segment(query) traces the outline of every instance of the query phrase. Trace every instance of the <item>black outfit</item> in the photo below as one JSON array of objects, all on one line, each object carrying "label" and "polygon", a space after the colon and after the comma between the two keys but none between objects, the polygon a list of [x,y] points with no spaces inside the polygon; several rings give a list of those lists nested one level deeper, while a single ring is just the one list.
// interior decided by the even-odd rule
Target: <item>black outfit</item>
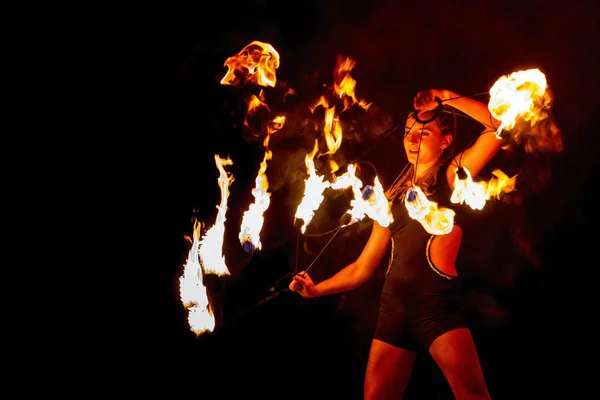
[{"label": "black outfit", "polygon": [[[389,227],[392,234],[392,246],[390,262],[380,301],[380,305],[374,338],[395,346],[413,351],[428,349],[434,340],[444,333],[457,328],[468,327],[462,312],[463,302],[463,294],[459,278],[448,275],[437,269],[430,259],[430,245],[436,236],[427,232],[419,221],[412,219],[409,215],[404,202],[404,196],[397,196],[392,205],[393,222]],[[433,193],[427,196],[429,200],[434,201],[440,206],[451,208],[450,197],[451,193],[445,174],[446,169],[442,167],[438,172],[437,181]]]}]

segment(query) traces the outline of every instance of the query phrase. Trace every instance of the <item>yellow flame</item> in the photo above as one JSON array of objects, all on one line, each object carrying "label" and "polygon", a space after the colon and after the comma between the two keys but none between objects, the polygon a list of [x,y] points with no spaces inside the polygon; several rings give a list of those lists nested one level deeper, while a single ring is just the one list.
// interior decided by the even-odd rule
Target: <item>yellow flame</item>
[{"label": "yellow flame", "polygon": [[428,233],[436,235],[442,235],[450,233],[453,228],[455,212],[451,209],[442,207],[438,208],[438,203],[429,200],[419,186],[413,186],[408,191],[413,191],[414,199],[409,192],[405,198],[405,205],[408,211],[410,217],[420,222],[421,224]]},{"label": "yellow flame", "polygon": [[263,91],[262,90],[259,92],[259,96],[252,94],[249,101],[248,100],[247,109],[248,114],[250,114],[256,110],[261,107],[265,107],[268,111],[269,109],[268,105],[264,102],[265,100]]},{"label": "yellow flame", "polygon": [[308,176],[305,180],[305,188],[303,197],[301,202],[298,206],[295,215],[295,219],[301,219],[303,223],[300,228],[302,233],[305,233],[306,228],[310,223],[314,215],[314,213],[319,207],[324,198],[323,193],[326,188],[329,187],[329,182],[323,182],[324,177],[317,175],[314,164],[314,158],[318,150],[318,140],[315,140],[315,144],[312,152],[308,153],[305,158],[305,162]]},{"label": "yellow flame", "polygon": [[494,196],[498,197],[503,193],[507,193],[515,190],[516,180],[517,175],[510,178],[503,172],[499,169],[495,169],[492,172],[493,177],[487,182],[474,182],[468,169],[463,167],[465,174],[465,178],[460,180],[458,172],[455,176],[454,184],[455,188],[452,193],[451,200],[454,203],[460,204],[464,203],[470,206],[472,209],[479,210],[483,209],[488,199]]},{"label": "yellow flame", "polygon": [[[335,106],[329,107],[329,103],[325,97],[321,96],[316,102],[309,107],[312,113],[314,113],[315,109],[320,106],[325,109],[324,125],[323,129],[328,150],[320,155],[333,154],[340,148],[342,140],[342,129],[339,118],[335,112]],[[333,171],[337,170],[337,164],[336,167]]]},{"label": "yellow flame", "polygon": [[269,135],[267,135],[264,141],[265,153],[263,161],[261,162],[257,176],[255,180],[255,186],[252,191],[255,201],[243,215],[239,237],[241,244],[248,242],[252,243],[257,250],[261,250],[262,246],[260,240],[260,234],[264,221],[263,215],[270,205],[270,193],[267,191],[268,187],[268,182],[266,174],[267,165],[267,161],[272,158],[272,152],[268,149]]},{"label": "yellow flame", "polygon": [[324,96],[321,96],[318,100],[313,103],[315,104],[310,105],[309,108],[312,114],[319,106],[321,106],[326,109],[330,108],[329,107],[329,104],[327,100]]},{"label": "yellow flame", "polygon": [[325,154],[332,154],[336,152],[341,145],[342,137],[342,130],[339,119],[335,114],[335,105],[334,107],[326,109],[325,118],[324,132],[327,146],[328,150]]},{"label": "yellow flame", "polygon": [[332,159],[330,159],[329,162],[330,169],[331,173],[335,173],[339,169],[339,165]]},{"label": "yellow flame", "polygon": [[354,197],[351,203],[351,207],[347,212],[351,217],[349,224],[362,220],[366,216],[368,216],[386,228],[394,220],[391,211],[391,204],[386,197],[378,177],[375,176],[373,192],[367,199],[363,199],[362,191],[363,185],[362,181],[356,176],[356,168],[355,164],[349,164],[347,172],[338,177],[331,184],[331,189],[343,189],[351,187],[353,192]]},{"label": "yellow flame", "polygon": [[229,194],[229,186],[234,179],[232,175],[227,173],[224,168],[224,165],[233,165],[231,158],[223,159],[216,155],[214,155],[215,161],[220,174],[218,181],[221,191],[221,198],[220,205],[217,206],[218,212],[215,224],[206,233],[202,239],[199,251],[200,258],[203,264],[205,273],[212,273],[221,276],[230,274],[225,262],[225,258],[222,253],[227,206],[227,201]]},{"label": "yellow flame", "polygon": [[215,325],[215,320],[205,287],[203,283],[203,275],[199,255],[201,223],[196,220],[194,224],[192,245],[185,264],[183,274],[179,277],[180,289],[180,298],[184,308],[188,310],[188,322],[191,330],[199,335],[205,332],[213,332]]},{"label": "yellow flame", "polygon": [[502,130],[510,131],[519,120],[526,121],[532,126],[541,120],[547,118],[547,114],[545,110],[549,105],[551,101],[550,95],[546,93],[547,84],[545,75],[538,68],[526,70],[517,71],[505,76],[500,77],[489,90],[490,96],[488,107],[491,113],[501,124],[497,131],[497,135],[500,139]]}]

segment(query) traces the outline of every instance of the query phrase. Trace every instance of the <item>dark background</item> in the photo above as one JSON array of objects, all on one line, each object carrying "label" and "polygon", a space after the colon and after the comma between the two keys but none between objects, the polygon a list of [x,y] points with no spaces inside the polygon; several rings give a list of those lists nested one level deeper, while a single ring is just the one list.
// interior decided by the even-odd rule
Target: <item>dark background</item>
[{"label": "dark background", "polygon": [[[289,292],[277,293],[289,280],[287,273],[310,266],[314,280],[325,279],[354,259],[369,234],[368,220],[345,228],[327,244],[347,199],[338,195],[325,202],[306,235],[299,235],[292,218],[303,189],[304,154],[311,149],[315,135],[303,129],[307,105],[331,82],[337,54],[356,59],[357,96],[374,104],[368,113],[350,109],[343,118],[344,138],[336,159],[342,166],[358,157],[363,179],[368,182],[376,168],[384,184],[389,184],[405,163],[400,133],[385,135],[402,122],[416,92],[425,88],[446,88],[467,96],[486,92],[502,74],[535,67],[543,71],[554,94],[553,116],[563,135],[564,151],[550,154],[499,153],[490,166],[519,176],[518,191],[502,201],[491,201],[480,213],[461,211],[465,234],[460,266],[469,298],[469,316],[493,399],[538,398],[559,394],[575,399],[585,385],[590,300],[585,297],[596,262],[587,260],[586,250],[595,246],[593,197],[598,151],[594,113],[597,107],[599,21],[595,2],[530,1],[522,4],[488,1],[458,3],[428,0],[401,5],[393,1],[314,1],[288,2],[266,0],[143,9],[136,16],[128,52],[136,58],[131,79],[142,84],[131,98],[140,105],[139,124],[131,129],[129,146],[121,149],[127,161],[131,208],[127,220],[137,227],[127,251],[134,255],[126,268],[151,279],[134,307],[127,308],[131,320],[148,315],[133,328],[131,349],[140,349],[134,360],[142,391],[167,390],[171,397],[227,398],[240,395],[261,398],[362,398],[363,377],[385,264],[365,286],[344,295],[308,300]],[[224,61],[254,40],[270,43],[279,52],[278,87],[265,90],[272,113],[284,112],[290,123],[270,140],[273,157],[267,168],[272,201],[262,231],[263,249],[249,256],[236,239],[242,215],[252,200],[250,193],[263,152],[260,134],[255,137],[240,125],[245,111],[243,99],[256,88],[223,86],[219,83],[226,71]],[[217,329],[198,338],[187,326],[186,313],[179,300],[178,283],[191,244],[183,237],[192,233],[194,215],[212,226],[220,196],[213,154],[234,159],[224,251],[231,277],[204,277],[216,310]],[[426,354],[418,360],[405,399],[446,399],[452,397],[442,375]],[[463,144],[477,134],[474,124],[460,119]],[[297,97],[282,103],[282,81],[297,90]]]}]

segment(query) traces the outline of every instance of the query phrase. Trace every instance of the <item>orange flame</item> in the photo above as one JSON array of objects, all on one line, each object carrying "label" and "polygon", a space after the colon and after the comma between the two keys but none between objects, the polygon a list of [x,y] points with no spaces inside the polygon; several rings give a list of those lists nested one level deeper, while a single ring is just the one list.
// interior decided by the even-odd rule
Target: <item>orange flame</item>
[{"label": "orange flame", "polygon": [[254,41],[245,47],[237,54],[227,58],[224,64],[228,69],[227,73],[222,79],[220,83],[224,85],[239,85],[248,82],[248,81],[260,86],[268,86],[275,87],[276,83],[276,70],[280,64],[279,54],[272,45],[258,41]]},{"label": "orange flame", "polygon": [[249,119],[254,113],[258,112],[259,109],[263,108],[270,112],[269,106],[265,102],[265,98],[264,91],[261,89],[258,96],[252,94],[247,101],[247,111],[244,117],[243,121],[243,125],[255,134],[254,129],[250,126]]},{"label": "orange flame", "polygon": [[350,74],[351,71],[355,66],[357,62],[349,57],[338,56],[336,69],[334,71],[334,91],[344,103],[344,111],[352,106],[352,105],[357,104],[366,110],[370,109],[371,103],[366,102],[363,100],[358,100],[355,93],[356,81]]},{"label": "orange flame", "polygon": [[270,135],[278,131],[283,128],[284,124],[285,124],[286,118],[285,116],[277,116],[272,119],[272,120],[268,122],[266,127],[267,133],[267,135]]},{"label": "orange flame", "polygon": [[335,107],[326,109],[324,131],[327,146],[328,150],[325,154],[332,154],[336,152],[341,145],[342,137],[342,130],[339,119],[335,115]]},{"label": "orange flame", "polygon": [[248,100],[247,109],[248,114],[250,114],[256,110],[261,107],[265,107],[268,111],[269,109],[268,105],[263,101],[265,101],[263,89],[259,93],[259,97],[255,96],[257,95],[252,94],[249,101]]},{"label": "orange flame", "polygon": [[[335,115],[335,106],[330,107],[325,97],[321,96],[317,102],[310,106],[311,113],[313,113],[317,107],[322,106],[325,110],[325,115],[323,131],[325,136],[325,140],[328,150],[320,155],[334,154],[341,146],[342,138],[342,129],[339,118]],[[338,164],[333,159],[329,159],[330,169],[332,173],[336,172],[339,168]]]}]

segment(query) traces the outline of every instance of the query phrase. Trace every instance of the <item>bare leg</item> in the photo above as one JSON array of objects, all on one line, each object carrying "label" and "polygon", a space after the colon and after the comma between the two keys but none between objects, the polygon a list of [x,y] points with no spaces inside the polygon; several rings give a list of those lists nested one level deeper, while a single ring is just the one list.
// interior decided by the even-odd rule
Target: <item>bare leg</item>
[{"label": "bare leg", "polygon": [[389,399],[401,399],[410,377],[416,356],[416,353],[396,347],[373,338],[371,346],[366,372],[364,391],[364,400]]},{"label": "bare leg", "polygon": [[491,400],[484,378],[476,348],[471,334],[469,330],[465,328],[461,328],[447,332],[436,339],[429,348],[430,353],[448,381],[451,388],[457,400]]}]

